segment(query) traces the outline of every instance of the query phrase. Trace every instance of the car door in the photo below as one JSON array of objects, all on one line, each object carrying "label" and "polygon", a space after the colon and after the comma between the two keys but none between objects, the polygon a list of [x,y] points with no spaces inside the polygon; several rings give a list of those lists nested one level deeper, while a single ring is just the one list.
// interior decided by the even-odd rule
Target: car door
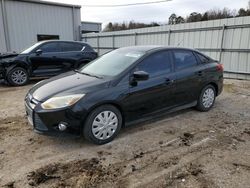
[{"label": "car door", "polygon": [[176,104],[181,105],[189,103],[194,101],[197,100],[199,93],[199,85],[201,84],[203,76],[202,68],[199,64],[193,52],[190,50],[174,49],[176,50],[172,50],[174,62],[175,71],[176,75],[175,81],[176,87],[175,94],[175,98]]},{"label": "car door", "polygon": [[134,72],[139,71],[146,71],[149,75],[149,79],[145,81],[137,81],[136,83],[130,84],[129,94],[124,103],[127,110],[127,116],[129,117],[129,121],[135,119],[139,116],[146,115],[155,111],[159,110],[173,106],[174,82],[173,83],[174,77],[171,54],[169,51],[161,51],[152,54],[147,57],[141,62],[136,66],[136,68],[131,71],[130,80],[133,79],[132,76]]},{"label": "car door", "polygon": [[32,53],[29,57],[29,59],[32,65],[32,72],[34,76],[50,76],[55,75],[60,73],[62,68],[60,61],[60,60],[58,57],[61,51],[61,49],[57,42],[47,42],[49,43],[45,43],[38,47],[35,52]]},{"label": "car door", "polygon": [[61,61],[62,69],[61,71],[64,72],[77,68],[76,65],[79,59],[81,59],[81,56],[83,56],[83,52],[82,51],[84,47],[82,44],[74,42],[60,42],[60,47],[61,45],[62,52],[59,57],[60,63]]}]

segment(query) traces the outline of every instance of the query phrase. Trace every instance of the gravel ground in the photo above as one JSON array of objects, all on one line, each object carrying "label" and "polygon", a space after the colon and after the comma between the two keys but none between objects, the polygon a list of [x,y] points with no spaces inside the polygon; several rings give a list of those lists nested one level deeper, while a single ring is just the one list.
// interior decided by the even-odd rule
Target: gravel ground
[{"label": "gravel ground", "polygon": [[113,142],[100,146],[89,143],[82,138],[62,135],[57,137],[51,137],[39,135],[33,132],[25,117],[23,101],[25,94],[35,81],[24,87],[10,87],[0,84],[0,187],[144,187],[150,187],[154,188],[161,187],[184,187],[201,188],[210,187],[240,188],[250,187],[250,81],[225,80],[224,92],[216,99],[215,107],[207,113],[199,112],[193,109],[188,109],[170,114],[163,114],[160,118],[122,129],[119,135]]}]

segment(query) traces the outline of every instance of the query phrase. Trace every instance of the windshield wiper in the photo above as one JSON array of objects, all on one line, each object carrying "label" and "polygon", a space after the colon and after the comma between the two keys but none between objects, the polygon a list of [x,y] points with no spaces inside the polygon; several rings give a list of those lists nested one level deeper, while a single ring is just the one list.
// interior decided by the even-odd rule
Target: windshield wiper
[{"label": "windshield wiper", "polygon": [[103,79],[103,77],[91,74],[79,71],[78,69],[73,70],[78,73],[83,74],[88,76],[95,77],[101,79]]}]

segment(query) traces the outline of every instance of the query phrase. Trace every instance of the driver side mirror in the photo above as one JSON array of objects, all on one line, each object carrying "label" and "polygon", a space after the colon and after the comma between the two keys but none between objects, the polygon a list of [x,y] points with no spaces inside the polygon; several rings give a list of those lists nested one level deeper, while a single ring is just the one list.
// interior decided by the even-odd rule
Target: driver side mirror
[{"label": "driver side mirror", "polygon": [[41,55],[43,51],[41,49],[37,49],[39,50],[36,50],[35,54],[36,52],[36,55]]},{"label": "driver side mirror", "polygon": [[147,72],[143,71],[137,71],[133,73],[133,77],[134,81],[144,81],[149,79],[149,74]]}]

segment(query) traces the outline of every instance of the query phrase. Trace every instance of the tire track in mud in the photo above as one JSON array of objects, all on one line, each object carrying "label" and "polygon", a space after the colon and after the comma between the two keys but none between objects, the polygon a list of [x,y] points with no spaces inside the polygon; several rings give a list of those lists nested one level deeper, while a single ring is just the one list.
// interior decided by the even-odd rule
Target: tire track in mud
[{"label": "tire track in mud", "polygon": [[[143,151],[134,151],[134,157],[129,159],[124,160],[119,163],[111,164],[109,165],[109,170],[104,173],[110,174],[106,178],[107,181],[96,185],[116,187],[123,185],[126,187],[146,187],[150,185],[155,186],[162,182],[162,185],[174,185],[180,178],[192,175],[193,171],[189,172],[182,172],[186,166],[191,165],[203,157],[210,154],[215,148],[227,147],[232,144],[232,138],[225,135],[230,128],[222,129],[216,125],[220,124],[225,124],[224,120],[226,119],[231,123],[225,123],[228,124],[237,125],[243,122],[233,121],[229,118],[228,118],[226,113],[220,121],[214,122],[213,126],[208,127],[204,126],[201,130],[191,133],[183,133],[179,136],[166,142],[161,142],[158,147],[154,147]],[[210,187],[217,187],[217,185],[204,176],[202,172],[202,175],[197,174],[196,180],[200,183]],[[119,177],[115,178],[115,181],[110,182],[110,178],[115,174],[110,173],[110,169],[119,169]],[[172,179],[166,181],[166,175],[168,175],[171,174]],[[212,127],[216,131],[209,132]],[[184,173],[184,175],[178,175],[178,173]],[[151,174],[148,177],[147,174]],[[199,172],[201,169],[198,169]]]},{"label": "tire track in mud", "polygon": [[[8,165],[2,164],[0,167],[6,170],[4,179],[6,183],[7,173],[12,173],[12,178],[10,184],[16,187],[28,187],[33,182],[35,186],[42,187],[61,187],[65,186],[74,187],[172,187],[184,187],[190,185],[189,187],[222,187],[215,178],[211,178],[211,170],[209,174],[207,165],[215,160],[222,161],[220,165],[235,170],[236,175],[244,175],[249,170],[247,161],[225,161],[224,157],[241,147],[249,144],[250,138],[250,131],[249,126],[250,118],[248,110],[249,99],[237,94],[235,88],[233,94],[227,93],[218,100],[214,108],[209,113],[200,113],[190,109],[164,116],[158,119],[146,122],[141,125],[124,129],[118,137],[112,143],[99,147],[82,142],[82,140],[76,140],[64,138],[49,138],[36,135],[32,133],[30,128],[26,126],[26,122],[23,117],[7,118],[2,129],[2,133],[0,136],[0,142],[2,142],[1,137],[7,142],[2,145],[17,150],[20,148],[27,153],[0,153],[0,157]],[[36,155],[35,161],[25,162],[25,157],[32,157]],[[12,138],[17,139],[20,143],[11,142],[7,143]],[[46,153],[38,153],[51,148],[54,149]],[[1,132],[2,119],[0,119],[0,130]],[[15,162],[14,157],[20,158]],[[18,164],[21,160],[25,164]],[[15,155],[11,159],[11,154]],[[27,141],[31,138],[31,142]]]},{"label": "tire track in mud", "polygon": [[[179,138],[174,140],[173,140],[167,144],[161,146],[157,149],[150,150],[136,154],[133,158],[126,160],[122,161],[119,163],[111,164],[105,167],[105,165],[101,166],[101,169],[106,169],[101,173],[104,173],[106,182],[105,181],[98,185],[98,181],[93,183],[93,180],[86,180],[86,185],[89,185],[90,181],[91,181],[92,186],[108,186],[112,185],[115,187],[121,186],[121,183],[127,185],[124,187],[131,187],[131,180],[133,186],[134,182],[138,182],[138,179],[133,178],[136,177],[141,178],[141,175],[145,175],[144,171],[151,174],[158,174],[155,172],[164,166],[164,168],[171,168],[176,165],[176,166],[172,171],[177,169],[186,164],[194,160],[191,157],[191,161],[186,161],[179,164],[180,158],[189,154],[194,155],[195,153],[195,158],[197,158],[198,154],[202,155],[206,154],[211,151],[208,149],[204,151],[199,151],[200,147],[207,148],[206,144],[211,142],[212,143],[216,141],[208,138],[202,140],[190,146],[186,146],[184,145],[180,146],[181,139]],[[57,183],[67,182],[71,177],[67,179],[59,180]],[[43,177],[46,173],[46,169],[44,173],[41,173],[41,169],[38,169],[38,175],[42,174]],[[50,179],[54,179],[55,175],[49,175],[53,178],[47,178]],[[163,161],[166,161],[166,164],[162,164]],[[98,159],[102,163],[103,159]],[[61,174],[67,173],[69,172],[61,172]],[[76,186],[73,182],[73,184],[69,186]],[[71,165],[72,161],[67,164]],[[114,172],[119,174],[119,177],[116,173],[115,175]],[[48,168],[52,168],[49,165]],[[116,177],[114,181],[113,177]],[[81,171],[77,173],[81,173]],[[171,153],[168,152],[171,151]]]}]

